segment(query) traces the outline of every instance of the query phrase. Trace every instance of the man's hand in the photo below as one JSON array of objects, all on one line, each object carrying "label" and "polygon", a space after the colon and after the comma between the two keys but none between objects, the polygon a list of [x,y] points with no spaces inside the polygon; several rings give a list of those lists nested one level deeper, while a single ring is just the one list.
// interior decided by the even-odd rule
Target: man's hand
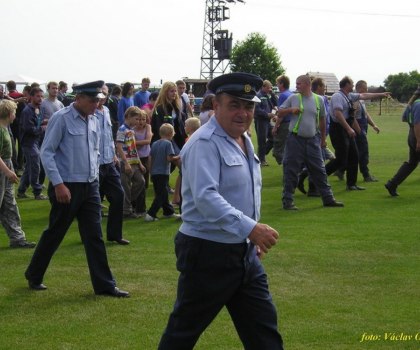
[{"label": "man's hand", "polygon": [[377,125],[373,125],[372,127],[374,131],[378,134],[380,131],[379,127]]},{"label": "man's hand", "polygon": [[15,172],[14,172],[10,170],[9,171],[7,174],[6,172],[6,176],[11,183],[16,183],[14,184],[18,183],[19,180],[18,177]]},{"label": "man's hand", "polygon": [[301,111],[299,107],[291,107],[290,110],[291,113],[295,115],[297,115],[301,113]]},{"label": "man's hand", "polygon": [[270,248],[275,245],[279,236],[278,232],[269,226],[264,224],[257,223],[253,229],[248,237],[252,243],[256,246],[260,248],[263,253],[267,253]]},{"label": "man's hand", "polygon": [[71,198],[71,194],[68,188],[62,183],[55,186],[55,192],[56,198],[58,203],[66,204],[70,203]]},{"label": "man's hand", "polygon": [[349,137],[353,138],[356,137],[356,132],[350,127],[346,130],[349,136]]}]

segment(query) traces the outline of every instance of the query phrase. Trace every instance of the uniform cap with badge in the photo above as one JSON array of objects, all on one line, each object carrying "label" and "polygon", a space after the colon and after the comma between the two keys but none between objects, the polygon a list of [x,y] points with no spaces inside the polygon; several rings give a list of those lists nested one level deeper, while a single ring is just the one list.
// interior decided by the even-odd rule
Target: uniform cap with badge
[{"label": "uniform cap with badge", "polygon": [[100,99],[105,98],[107,96],[103,94],[102,90],[103,84],[104,86],[104,81],[98,80],[100,81],[96,81],[80,84],[73,86],[73,93],[86,95],[90,97],[95,97]]},{"label": "uniform cap with badge", "polygon": [[241,72],[236,72],[234,73],[230,73],[219,76],[210,81],[208,87],[215,95],[222,93],[225,93],[243,100],[248,101],[259,103],[260,99],[256,95],[261,88],[263,84],[263,80],[258,76],[253,74]]}]

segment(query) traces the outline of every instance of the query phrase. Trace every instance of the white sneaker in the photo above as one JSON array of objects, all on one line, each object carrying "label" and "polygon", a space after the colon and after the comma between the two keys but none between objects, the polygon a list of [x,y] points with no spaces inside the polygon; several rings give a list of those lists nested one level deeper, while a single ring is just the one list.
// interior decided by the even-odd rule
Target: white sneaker
[{"label": "white sneaker", "polygon": [[150,216],[150,215],[146,213],[146,215],[144,217],[144,221],[148,222],[157,221],[158,221],[158,218]]},{"label": "white sneaker", "polygon": [[180,214],[172,213],[174,214],[167,215],[163,215],[164,218],[181,218],[181,215]]}]

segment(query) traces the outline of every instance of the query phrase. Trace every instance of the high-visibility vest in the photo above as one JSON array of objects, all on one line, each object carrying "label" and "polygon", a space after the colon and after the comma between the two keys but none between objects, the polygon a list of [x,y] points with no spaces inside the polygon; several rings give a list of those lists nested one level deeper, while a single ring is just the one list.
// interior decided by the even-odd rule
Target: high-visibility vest
[{"label": "high-visibility vest", "polygon": [[[302,95],[299,93],[298,92],[299,104],[300,112],[298,118],[298,119],[293,129],[293,133],[297,134],[298,132],[302,116],[304,109]],[[317,120],[316,126],[318,130],[319,123],[320,111],[320,96],[316,95],[317,94],[312,93],[313,98],[314,97],[317,111],[317,115],[316,122]]]}]

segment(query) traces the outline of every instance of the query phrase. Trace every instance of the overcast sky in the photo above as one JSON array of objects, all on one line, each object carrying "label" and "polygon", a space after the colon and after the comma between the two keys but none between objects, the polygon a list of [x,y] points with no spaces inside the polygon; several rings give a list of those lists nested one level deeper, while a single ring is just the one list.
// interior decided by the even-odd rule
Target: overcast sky
[{"label": "overcast sky", "polygon": [[[64,80],[68,82],[82,82],[100,79],[117,83],[126,81],[139,82],[144,75],[150,77],[153,83],[170,80],[174,81],[182,77],[200,78],[200,71],[205,8],[206,0],[121,0],[117,1],[91,0],[22,0],[18,1],[0,0],[2,39],[0,78],[18,73],[44,80]],[[418,40],[420,13],[420,0],[356,0],[350,1],[328,0],[298,0],[293,2],[282,0],[246,0],[246,3],[229,4],[231,18],[223,22],[222,27],[233,33],[234,43],[245,38],[250,32],[259,32],[266,35],[268,42],[277,48],[287,75],[294,81],[297,76],[308,71],[333,72],[339,78],[349,74],[355,81],[361,79],[367,80],[369,85],[380,85],[388,75],[420,69],[420,52]]]}]

